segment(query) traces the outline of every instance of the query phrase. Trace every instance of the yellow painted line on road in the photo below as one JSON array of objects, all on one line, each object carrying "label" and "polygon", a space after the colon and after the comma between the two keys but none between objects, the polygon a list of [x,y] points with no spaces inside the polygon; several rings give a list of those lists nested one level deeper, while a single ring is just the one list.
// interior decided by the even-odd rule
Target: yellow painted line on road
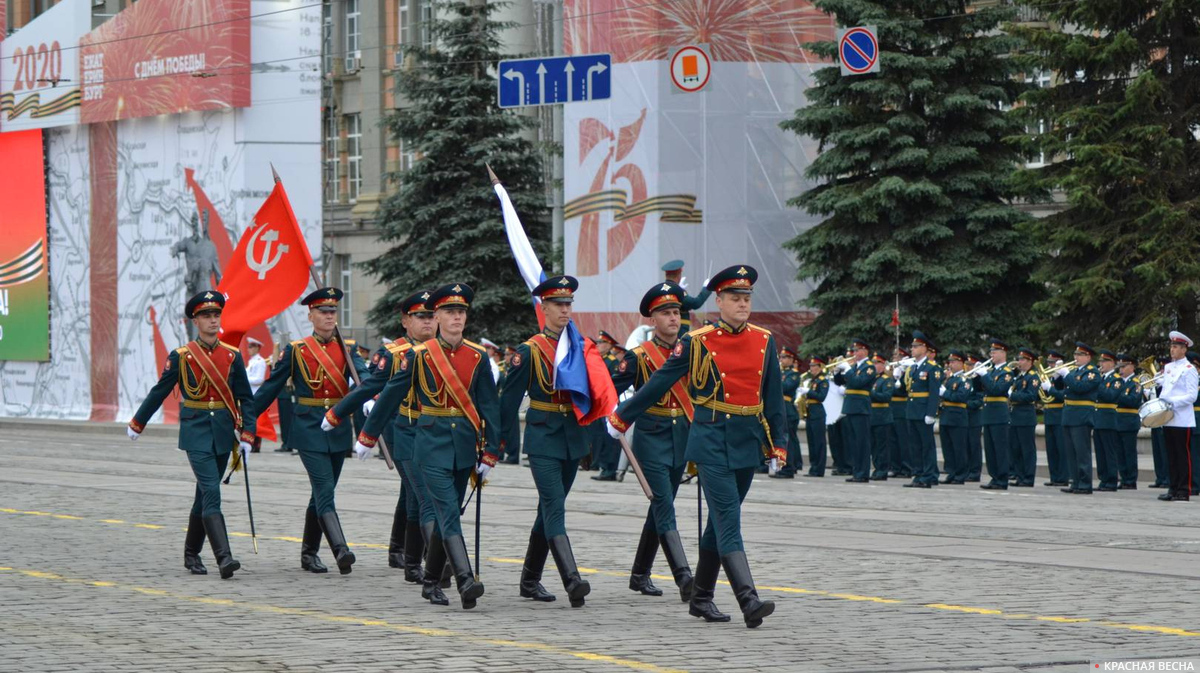
[{"label": "yellow painted line on road", "polygon": [[421,627],[382,620],[322,612],[313,610],[219,598],[193,596],[160,589],[111,582],[68,577],[55,573],[34,570],[0,567],[0,572],[77,585],[121,590],[141,595],[199,604],[233,608],[260,613],[300,617],[330,623],[346,624],[385,629],[390,631],[430,637],[453,638],[459,642],[467,642],[553,654],[594,662],[601,662],[628,669],[653,673],[688,673],[685,669],[668,668],[647,662],[594,652],[572,649],[545,643],[485,637],[441,628]]},{"label": "yellow painted line on road", "polygon": [[[849,601],[889,605],[913,605],[932,610],[961,614],[995,616],[1011,620],[1027,619],[1033,621],[1058,624],[1090,624],[1137,632],[1186,637],[1200,636],[1200,632],[1173,627],[1133,624],[1081,617],[1038,615],[1019,613],[1009,613],[993,608],[965,606],[941,603],[913,603],[899,599],[785,586],[758,585],[759,591],[789,594],[819,596]],[[0,508],[0,513],[42,516],[69,520],[92,521],[86,518],[68,515],[57,515],[41,511]],[[628,572],[579,567],[580,574],[626,578]],[[139,528],[159,530],[166,526],[151,524],[133,524],[117,519],[94,520],[103,523],[132,525]],[[514,565],[523,564],[524,559],[504,557],[486,557],[489,562]],[[302,539],[291,536],[259,536],[259,540],[271,540],[300,544]],[[347,543],[351,547],[386,550],[388,545],[372,543]],[[674,582],[673,576],[651,574],[652,578],[664,581]],[[231,531],[229,535],[239,537],[250,537],[249,533]],[[720,580],[720,584],[729,585],[728,581]]]}]

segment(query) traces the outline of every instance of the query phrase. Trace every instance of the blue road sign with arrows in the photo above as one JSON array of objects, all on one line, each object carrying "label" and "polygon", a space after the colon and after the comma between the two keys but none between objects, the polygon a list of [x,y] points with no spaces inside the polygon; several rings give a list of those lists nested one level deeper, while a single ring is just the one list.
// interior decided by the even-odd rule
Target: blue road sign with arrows
[{"label": "blue road sign with arrows", "polygon": [[501,61],[499,65],[498,104],[501,108],[523,107],[609,99],[611,95],[611,54],[594,54],[567,57],[519,59]]}]

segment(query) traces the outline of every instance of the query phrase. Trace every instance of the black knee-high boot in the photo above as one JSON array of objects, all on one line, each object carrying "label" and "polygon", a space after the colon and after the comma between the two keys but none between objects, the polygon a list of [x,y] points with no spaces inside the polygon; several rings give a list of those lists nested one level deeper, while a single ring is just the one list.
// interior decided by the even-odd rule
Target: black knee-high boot
[{"label": "black knee-high boot", "polygon": [[662,596],[663,592],[652,583],[650,575],[654,559],[658,549],[659,541],[657,536],[652,528],[644,527],[640,537],[633,564],[629,581],[629,588],[644,595],[655,596]]},{"label": "black knee-high boot", "polygon": [[672,530],[662,534],[659,538],[664,555],[670,567],[683,602],[689,602],[693,592],[694,579],[686,558],[683,545],[677,530]]},{"label": "black knee-high boot", "polygon": [[184,567],[194,575],[207,575],[207,570],[201,560],[200,555],[205,537],[205,529],[202,517],[196,514],[190,514],[188,528],[185,538]]},{"label": "black knee-high boot", "polygon": [[708,550],[701,548],[694,581],[692,597],[689,603],[689,614],[696,617],[701,617],[708,622],[727,622],[731,620],[730,616],[719,611],[713,602],[715,586],[720,570],[720,556],[715,550]]},{"label": "black knee-high boot", "polygon": [[549,546],[554,558],[572,607],[582,607],[585,603],[585,598],[590,592],[590,584],[580,577],[569,541],[566,535],[557,535],[548,540]]},{"label": "black knee-high boot", "polygon": [[322,535],[322,530],[314,509],[306,509],[305,523],[302,540],[301,555],[301,566],[303,570],[319,574],[327,573],[328,569],[317,556]]},{"label": "black knee-high boot", "polygon": [[541,583],[545,564],[549,551],[549,546],[543,533],[531,532],[521,576],[520,587],[520,597],[529,598],[539,602],[552,602],[556,600],[555,596],[547,591]]}]

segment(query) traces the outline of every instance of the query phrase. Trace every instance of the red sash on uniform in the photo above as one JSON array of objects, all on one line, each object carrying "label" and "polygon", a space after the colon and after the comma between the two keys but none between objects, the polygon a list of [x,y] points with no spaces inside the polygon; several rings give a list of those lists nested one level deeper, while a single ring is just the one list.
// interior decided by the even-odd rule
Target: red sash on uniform
[{"label": "red sash on uniform", "polygon": [[[686,378],[686,373],[672,387],[670,392],[684,411],[690,423],[694,417],[694,408],[684,382]],[[658,370],[666,361],[666,357],[654,342],[649,342],[642,349],[652,366],[652,372]]]},{"label": "red sash on uniform", "polygon": [[[303,343],[308,347],[317,363],[325,372],[327,377],[337,392],[339,397],[345,397],[349,391],[349,386],[343,371],[333,361],[329,355],[316,340],[313,336],[303,338]],[[349,361],[347,365],[354,366]]]},{"label": "red sash on uniform", "polygon": [[544,359],[551,372],[555,371],[554,370],[556,351],[556,347],[552,346],[548,338],[543,334],[537,334],[530,338],[529,342],[537,346],[540,353]]},{"label": "red sash on uniform", "polygon": [[189,352],[200,369],[209,380],[210,384],[233,416],[236,427],[241,428],[241,413],[231,389],[226,376],[222,376],[216,364],[198,341],[191,341],[187,347]]},{"label": "red sash on uniform", "polygon": [[482,433],[482,420],[466,387],[451,364],[440,344],[436,338],[424,343],[430,361],[442,380],[454,401],[474,427],[478,435]]}]

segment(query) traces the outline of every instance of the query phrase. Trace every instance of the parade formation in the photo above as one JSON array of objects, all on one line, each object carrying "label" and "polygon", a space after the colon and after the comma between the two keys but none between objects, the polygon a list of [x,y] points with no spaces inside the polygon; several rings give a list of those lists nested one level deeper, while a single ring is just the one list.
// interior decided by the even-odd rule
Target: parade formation
[{"label": "parade formation", "polygon": [[[475,290],[463,282],[415,292],[401,303],[406,334],[378,349],[369,368],[336,329],[341,289],[323,286],[303,298],[314,333],[286,345],[254,393],[240,352],[218,340],[225,299],[219,291],[200,292],[185,307],[198,338],[170,353],[160,378],[127,427],[133,441],[176,386],[182,397],[179,448],[186,452],[197,482],[184,545],[184,568],[193,575],[208,573],[199,556],[206,535],[223,579],[241,569],[232,554],[221,509],[220,482],[231,457],[244,470],[254,449],[256,420],[288,384],[295,390],[289,444],[299,452],[312,490],[304,518],[299,567],[308,572],[328,573],[318,554],[323,534],[340,574],[351,574],[354,562],[335,505],[335,491],[347,455],[364,459],[385,449],[402,477],[387,558],[434,605],[450,604],[442,590],[455,581],[463,610],[474,608],[486,590],[470,557],[461,519],[473,497],[478,555],[484,484],[522,424],[520,409],[527,397],[522,442],[539,498],[517,592],[538,603],[557,600],[541,581],[548,556],[552,555],[571,607],[584,607],[591,586],[578,570],[566,528],[567,499],[583,458],[595,454],[595,427],[627,450],[650,501],[632,560],[628,588],[644,595],[663,596],[649,575],[660,548],[690,615],[712,622],[731,621],[715,604],[717,579],[723,568],[747,628],[759,627],[776,606],[758,596],[741,533],[741,508],[757,471],[774,478],[825,477],[827,445],[833,448],[833,473],[855,484],[909,477],[911,489],[979,482],[986,465],[988,490],[1035,486],[1037,415],[1043,414],[1051,485],[1072,494],[1137,489],[1137,430],[1152,426],[1160,501],[1186,501],[1198,493],[1196,424],[1199,356],[1186,334],[1170,333],[1170,358],[1143,360],[1076,342],[1073,361],[991,339],[987,358],[952,348],[941,366],[935,340],[919,330],[889,358],[864,339],[852,339],[842,357],[812,356],[801,374],[796,351],[750,321],[757,270],[736,264],[706,280],[705,295],[714,294],[719,314],[707,324],[684,331],[689,295],[669,277],[646,291],[638,310],[650,323],[649,338],[630,350],[605,349],[604,366],[615,392],[632,391],[601,420],[581,425],[571,393],[556,386],[555,365],[580,282],[568,275],[551,276],[532,289],[545,316],[545,327],[516,348],[494,377],[489,348],[464,338]],[[686,472],[695,477],[707,509],[694,573],[678,530],[674,502]],[[804,473],[797,425],[803,419],[810,468]],[[367,419],[356,438],[347,419],[361,408]],[[598,470],[619,460],[603,454]],[[942,462],[939,468],[935,427],[941,439]],[[598,342],[617,343],[605,332]]]}]

